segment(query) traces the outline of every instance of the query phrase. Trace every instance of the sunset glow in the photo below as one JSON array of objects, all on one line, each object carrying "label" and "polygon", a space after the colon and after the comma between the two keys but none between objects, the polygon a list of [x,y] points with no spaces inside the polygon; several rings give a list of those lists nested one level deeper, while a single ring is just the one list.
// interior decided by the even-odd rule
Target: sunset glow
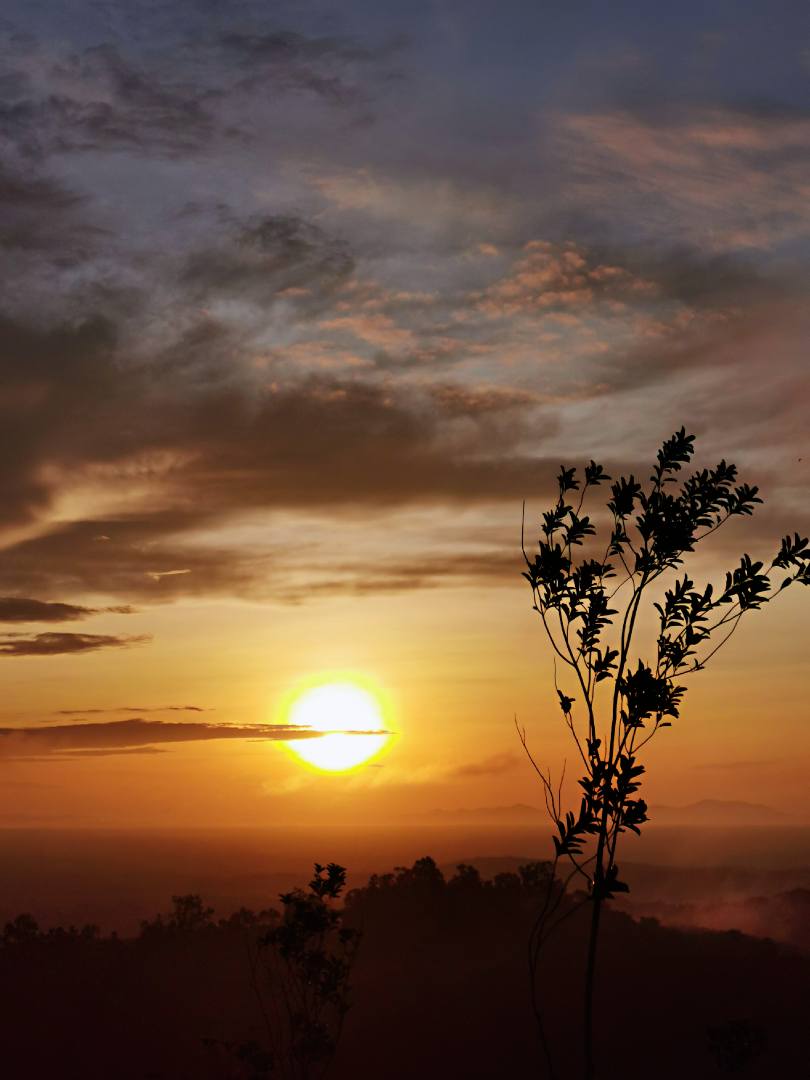
[{"label": "sunset glow", "polygon": [[[288,742],[287,746],[303,761],[321,770],[332,772],[346,771],[367,762],[379,753],[388,741],[380,703],[372,692],[354,683],[346,681],[317,685],[300,692],[294,699],[289,709],[287,723],[327,733],[321,737]],[[377,731],[381,734],[368,734]]]}]

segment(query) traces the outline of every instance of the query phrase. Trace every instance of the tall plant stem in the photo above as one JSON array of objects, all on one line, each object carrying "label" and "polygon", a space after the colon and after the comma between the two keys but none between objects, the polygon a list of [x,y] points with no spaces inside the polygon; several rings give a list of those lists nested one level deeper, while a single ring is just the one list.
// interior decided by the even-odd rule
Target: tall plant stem
[{"label": "tall plant stem", "polygon": [[601,898],[597,897],[593,901],[586,968],[584,1006],[584,1080],[591,1080],[594,1076],[593,1021],[593,997],[599,928],[602,902]]}]

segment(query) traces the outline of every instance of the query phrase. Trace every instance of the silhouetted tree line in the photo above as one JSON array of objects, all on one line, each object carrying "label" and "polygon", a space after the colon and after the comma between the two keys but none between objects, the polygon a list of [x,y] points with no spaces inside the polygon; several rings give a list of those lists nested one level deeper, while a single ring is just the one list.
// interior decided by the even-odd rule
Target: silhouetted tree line
[{"label": "silhouetted tree line", "polygon": [[[526,936],[548,891],[571,916],[548,947],[545,975],[553,989],[547,1015],[561,1044],[563,1076],[582,1069],[582,1041],[567,1001],[579,978],[569,956],[587,926],[586,911],[550,877],[550,863],[533,862],[485,881],[474,866],[462,864],[446,877],[431,858],[422,858],[344,894],[345,872],[334,864],[318,867],[308,887],[282,894],[277,906],[256,912],[244,908],[222,919],[197,895],[175,896],[168,911],[144,922],[133,938],[102,934],[95,926],[42,929],[25,914],[6,924],[0,940],[0,991],[3,1001],[3,1075],[11,1079],[44,1077],[245,1080],[437,1077],[487,1078],[537,1074],[537,1054],[523,981]],[[621,972],[609,1029],[615,1054],[599,1066],[605,1080],[638,1080],[735,1075],[766,1078],[799,1075],[806,1058],[803,1017],[810,990],[810,958],[798,951],[734,933],[682,932],[607,909],[604,928],[606,968]]]}]

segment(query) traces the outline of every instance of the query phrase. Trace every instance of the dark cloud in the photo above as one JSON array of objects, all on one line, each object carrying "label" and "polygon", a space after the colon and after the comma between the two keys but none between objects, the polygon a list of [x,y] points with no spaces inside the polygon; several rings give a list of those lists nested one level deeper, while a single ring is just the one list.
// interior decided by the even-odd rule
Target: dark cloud
[{"label": "dark cloud", "polygon": [[[1,83],[0,232],[13,282],[0,307],[0,527],[26,525],[25,540],[4,539],[0,589],[80,600],[89,591],[148,601],[206,594],[264,595],[296,602],[313,595],[379,592],[509,579],[512,551],[414,556],[367,572],[342,556],[302,587],[289,572],[290,554],[199,536],[249,511],[296,510],[338,515],[429,503],[438,506],[520,500],[544,492],[558,462],[548,460],[550,442],[593,444],[611,427],[630,445],[661,419],[656,438],[681,425],[729,433],[729,444],[772,450],[798,444],[808,397],[801,380],[806,326],[797,313],[806,275],[761,253],[807,219],[797,179],[806,167],[807,113],[794,109],[735,108],[703,102],[616,106],[615,95],[589,114],[582,103],[526,125],[527,83],[508,108],[485,105],[465,68],[453,103],[392,79],[399,45],[340,30],[353,20],[286,13],[292,24],[282,27],[258,9],[221,12],[195,5],[122,13],[72,44],[14,39]],[[767,378],[750,342],[758,327],[777,325],[790,353],[779,354],[780,379]],[[97,489],[102,502],[79,521],[54,520],[57,499]],[[372,132],[352,127],[384,82],[393,90],[375,99],[388,121]],[[480,146],[495,134],[500,153],[481,157]],[[703,385],[711,374],[728,379],[720,393]],[[540,197],[536,153],[548,164]],[[786,418],[781,425],[760,422],[765,411]],[[774,356],[774,345],[763,338],[759,356]],[[777,494],[768,522],[782,521]]]},{"label": "dark cloud", "polygon": [[106,425],[99,410],[117,403],[120,410],[124,403],[114,366],[114,335],[110,324],[104,319],[34,331],[21,322],[0,317],[0,380],[3,386],[0,410],[0,521],[27,520],[48,505],[52,489],[42,471],[51,463],[69,465],[108,456],[102,448],[106,442],[116,457],[107,437],[117,444],[119,453],[125,449],[114,435],[112,428],[121,430],[120,413],[105,436]]},{"label": "dark cloud", "polygon": [[[177,356],[162,351],[152,362],[134,364],[106,321],[98,321],[37,331],[9,320],[0,321],[0,369],[5,391],[0,406],[1,514],[10,525],[43,515],[67,478],[98,475],[109,487],[135,476],[155,489],[151,510],[43,526],[36,535],[6,545],[0,563],[0,588],[9,594],[75,596],[91,592],[149,601],[188,595],[229,594],[302,600],[322,587],[316,574],[305,590],[284,579],[290,554],[195,540],[199,533],[245,511],[291,509],[319,512],[396,508],[409,504],[534,499],[547,490],[560,462],[543,453],[560,425],[555,397],[521,387],[429,380],[406,384],[392,378],[313,375],[257,382],[228,379],[218,353],[207,368],[206,338]],[[610,472],[643,468],[661,439],[684,422],[700,434],[714,429],[718,415],[746,430],[746,445],[777,445],[800,437],[807,398],[800,346],[806,318],[793,304],[767,305],[649,345],[599,353],[591,365],[589,396],[596,401],[624,393],[661,394],[655,435],[643,457],[604,458]],[[365,574],[339,559],[332,591],[363,593],[373,579],[381,592],[507,575],[511,553],[466,552],[455,558],[430,556]],[[782,525],[800,527],[777,499],[753,530],[774,540]],[[779,322],[780,380],[758,382],[759,358],[775,348],[767,335]],[[744,477],[774,492],[782,481],[767,465],[758,465]],[[295,227],[280,240],[308,258],[310,236]],[[686,378],[717,379],[716,390],[695,394]],[[778,406],[784,421],[779,427],[763,421]],[[748,370],[750,379],[726,379],[725,372]]]},{"label": "dark cloud", "polygon": [[[103,749],[105,748],[67,750],[63,753],[50,755],[52,757],[56,757],[60,760],[67,760],[83,758],[90,758],[112,756],[124,756],[128,755],[147,756],[166,753],[162,748],[146,746],[144,747],[136,747]],[[47,758],[39,758],[35,760],[47,760]]]},{"label": "dark cloud", "polygon": [[68,92],[47,92],[46,88],[26,102],[17,105],[12,114],[18,125],[18,142],[24,146],[30,143],[29,132],[36,132],[39,152],[43,154],[103,150],[148,150],[174,157],[188,155],[211,141],[216,129],[214,118],[206,106],[207,93],[200,88],[172,82],[163,77],[138,69],[121,56],[114,46],[102,44],[72,58],[58,74],[83,85],[88,94],[74,96]]},{"label": "dark cloud", "polygon": [[714,253],[705,251],[693,244],[666,245],[601,244],[593,237],[591,249],[593,257],[600,261],[620,266],[637,280],[648,281],[653,287],[652,295],[656,298],[672,299],[697,310],[719,308],[751,302],[761,303],[785,293],[791,284],[784,275],[769,271],[752,253],[730,252]]},{"label": "dark cloud", "polygon": [[[246,592],[273,568],[268,554],[243,550],[237,564],[228,549],[191,543],[185,538],[223,517],[255,508],[354,506],[389,506],[448,497],[471,501],[500,497],[521,497],[537,485],[542,463],[514,450],[535,406],[532,394],[446,386],[402,388],[390,383],[311,376],[251,387],[223,380],[219,361],[208,371],[196,353],[196,367],[189,368],[189,355],[160,354],[151,365],[130,362],[109,323],[99,320],[36,331],[9,319],[0,321],[0,374],[4,387],[0,433],[0,517],[9,523],[25,522],[44,513],[66,478],[96,471],[108,484],[132,474],[149,479],[162,492],[155,501],[165,509],[55,525],[28,539],[6,546],[0,570],[0,589],[29,595],[90,589],[130,597],[158,598],[225,591]],[[296,228],[281,235],[281,245],[308,256],[310,240]],[[553,425],[548,417],[533,426],[536,443]]]},{"label": "dark cloud", "polygon": [[305,583],[280,584],[273,590],[273,598],[288,603],[301,603],[324,597],[353,596],[357,597],[406,592],[421,589],[460,587],[474,585],[479,588],[518,582],[524,565],[518,544],[519,520],[516,514],[516,531],[512,542],[488,551],[472,551],[461,548],[454,554],[432,555],[402,559],[391,566],[334,563],[324,575],[316,567],[308,569]]},{"label": "dark cloud", "polygon": [[309,37],[302,33],[259,25],[254,29],[195,33],[190,27],[168,49],[163,41],[144,51],[127,38],[111,39],[80,49],[53,48],[50,43],[6,41],[2,52],[9,76],[0,81],[0,119],[5,139],[30,158],[68,152],[144,152],[180,160],[218,144],[248,143],[257,136],[242,112],[255,109],[258,100],[273,104],[280,96],[303,95],[329,106],[355,110],[371,100],[370,81],[391,76],[392,42],[374,50],[341,38]]},{"label": "dark cloud", "polygon": [[[172,722],[134,718],[127,720],[41,727],[0,728],[0,757],[23,757],[81,751],[130,751],[134,748],[151,747],[155,744],[195,742],[228,739],[263,741],[286,741],[321,737],[327,733],[293,725],[244,725],[208,724],[189,722]],[[370,734],[365,731],[347,731],[347,735]]]},{"label": "dark cloud", "polygon": [[169,71],[138,65],[127,58],[113,45],[105,43],[91,48],[67,61],[66,76],[96,91],[97,98],[84,96],[77,100],[66,95],[51,96],[47,103],[57,129],[54,133],[57,149],[92,150],[101,148],[130,147],[157,149],[172,156],[185,154],[210,141],[216,125],[207,104],[213,93],[206,88],[173,76]]},{"label": "dark cloud", "polygon": [[170,711],[201,713],[213,710],[198,706],[190,705],[171,705],[162,707],[152,707],[132,706],[124,707],[118,706],[107,708],[73,709],[58,709],[55,715],[72,716],[85,716],[93,714],[107,714],[115,712],[136,713],[141,714]]},{"label": "dark cloud", "polygon": [[276,90],[308,93],[337,105],[351,106],[367,102],[370,96],[364,69],[385,64],[385,76],[391,78],[392,71],[388,69],[389,60],[402,44],[401,40],[391,41],[379,48],[373,49],[346,38],[330,37],[310,37],[288,30],[258,30],[254,32],[234,31],[222,33],[217,42],[226,62],[247,73],[238,82],[239,89],[253,91],[271,86]]},{"label": "dark cloud", "polygon": [[29,637],[7,637],[0,640],[0,656],[43,656],[84,653],[109,648],[123,648],[145,643],[152,639],[147,635],[125,636],[55,632],[48,632]]},{"label": "dark cloud", "polygon": [[[186,471],[188,480],[205,504],[320,506],[355,504],[393,505],[407,501],[443,497],[475,500],[524,492],[537,474],[537,465],[530,457],[514,454],[515,421],[500,432],[500,441],[483,446],[475,424],[453,425],[454,401],[449,406],[426,400],[420,393],[381,384],[315,378],[274,389],[249,410],[236,400],[218,402],[218,425],[209,425],[206,450]],[[195,418],[196,424],[206,423],[203,412]],[[199,445],[203,446],[204,433],[199,431]],[[537,442],[543,428],[538,424]]]},{"label": "dark cloud", "polygon": [[0,622],[65,621],[74,621],[94,614],[94,609],[70,604],[42,601],[19,597],[0,597]]},{"label": "dark cloud", "polygon": [[[161,602],[191,595],[231,594],[297,603],[323,595],[366,595],[382,592],[392,593],[422,588],[508,580],[520,571],[520,556],[517,546],[484,549],[465,546],[452,553],[415,555],[389,563],[378,560],[373,567],[339,558],[324,564],[316,546],[310,553],[316,565],[307,564],[305,552],[298,555],[305,560],[296,573],[297,562],[260,554],[245,547],[207,549],[178,541],[175,550],[160,543],[165,518],[155,522],[138,518],[74,523],[6,549],[6,560],[0,560],[0,580],[42,586],[47,582],[74,593],[86,591],[125,595],[146,602]],[[154,568],[172,566],[172,559],[182,559],[188,554],[191,573],[159,576]],[[515,541],[519,534],[519,505],[515,506]],[[96,537],[101,529],[109,539],[100,543]],[[554,470],[550,465],[545,470],[550,485]]]},{"label": "dark cloud", "polygon": [[4,57],[11,66],[23,60],[20,78],[0,99],[0,111],[5,137],[27,156],[44,157],[52,153],[107,150],[148,150],[174,157],[185,156],[210,142],[217,128],[209,103],[216,96],[212,87],[182,77],[159,63],[146,64],[124,55],[115,43],[107,42],[63,56],[31,47],[20,57]]},{"label": "dark cloud", "polygon": [[241,61],[250,60],[257,64],[279,65],[330,58],[353,62],[374,62],[378,57],[378,52],[352,41],[335,37],[309,38],[299,33],[284,30],[245,32],[232,30],[221,34],[218,40],[221,47]]},{"label": "dark cloud", "polygon": [[455,384],[441,384],[430,387],[430,394],[443,414],[449,417],[474,417],[485,414],[508,414],[513,411],[520,413],[529,407],[543,403],[542,395],[527,389],[509,387],[491,386],[483,387],[459,383]]},{"label": "dark cloud", "polygon": [[118,614],[130,614],[135,610],[128,606],[119,606],[102,609],[96,609],[77,605],[55,602],[47,602],[29,598],[8,596],[0,598],[0,623],[17,622],[54,622],[75,621],[97,614],[101,611]]},{"label": "dark cloud", "polygon": [[58,526],[38,537],[5,549],[10,561],[0,567],[0,579],[27,588],[57,587],[72,594],[90,591],[154,602],[170,600],[182,595],[248,594],[254,591],[257,582],[268,578],[273,562],[267,555],[255,555],[249,551],[196,546],[176,535],[200,527],[206,519],[180,512],[74,522]]},{"label": "dark cloud", "polygon": [[[103,322],[38,333],[7,322],[0,360],[8,388],[0,408],[8,420],[0,437],[9,451],[0,460],[6,520],[20,521],[46,509],[66,470],[101,468],[108,484],[131,473],[152,478],[164,509],[57,524],[5,547],[0,565],[0,587],[9,593],[78,595],[87,591],[149,601],[222,593],[301,600],[323,588],[315,574],[305,590],[284,580],[288,554],[194,541],[204,528],[249,510],[294,509],[312,511],[393,508],[409,504],[535,499],[548,490],[559,463],[540,455],[557,428],[556,408],[540,394],[521,388],[427,381],[410,387],[393,381],[310,376],[252,387],[233,385],[203,370],[189,391],[190,369],[161,355],[152,367],[128,365]],[[795,413],[795,438],[801,430],[805,397],[799,349],[792,351],[789,334],[802,335],[803,318],[787,306],[779,323],[784,356],[781,381],[762,385],[752,379],[759,362],[756,334],[772,325],[775,309],[759,310],[667,343],[611,355],[594,363],[594,397],[670,386],[654,439],[640,458],[607,456],[604,462],[611,472],[640,470],[664,436],[684,422],[702,432],[712,430],[717,412],[749,425],[747,444],[794,437],[786,426],[750,427],[771,396],[774,409],[789,377],[796,385],[781,414]],[[367,572],[339,560],[332,567],[332,592],[388,591],[508,575],[512,552],[467,551],[457,557],[433,556]],[[772,540],[796,518],[774,503],[766,516],[758,515],[754,533]],[[676,384],[686,373],[709,370],[719,379],[716,393],[694,396]],[[723,372],[750,365],[752,381],[722,384]],[[759,466],[744,477],[758,483],[780,479]]]},{"label": "dark cloud", "polygon": [[[53,179],[38,173],[27,167],[14,166],[11,162],[0,160],[0,245],[7,250],[54,250],[58,244],[62,245],[62,260],[69,256],[64,249],[67,241],[76,239],[75,233],[71,238],[72,214],[85,202],[81,197]],[[69,257],[75,262],[76,256],[74,251]],[[85,236],[82,246],[86,251],[87,245]]]},{"label": "dark cloud", "polygon": [[[464,392],[452,395],[444,384],[439,391],[314,375],[258,387],[225,381],[220,371],[198,370],[198,383],[190,393],[186,382],[195,371],[169,354],[147,367],[126,362],[109,323],[97,320],[37,332],[9,320],[0,321],[0,374],[6,390],[0,410],[3,420],[0,467],[6,519],[21,520],[47,505],[50,493],[43,467],[124,466],[138,455],[154,454],[149,463],[158,482],[162,469],[186,510],[164,512],[163,533],[171,532],[172,514],[178,525],[231,509],[361,502],[391,503],[447,495],[470,499],[523,492],[537,469],[530,458],[513,455],[511,444],[519,434],[513,413],[518,406],[531,410],[532,395],[492,392],[481,410],[481,397],[466,391],[471,405],[462,425],[456,425]],[[486,426],[487,446],[465,421],[484,411],[490,416],[499,411],[512,414],[492,443],[493,427]],[[534,429],[537,443],[553,425],[548,416]],[[161,517],[156,513],[142,528],[154,534]],[[186,568],[175,564],[143,566],[158,571]]]},{"label": "dark cloud", "polygon": [[202,249],[190,255],[181,274],[181,282],[195,295],[206,298],[218,294],[262,303],[287,290],[303,293],[321,306],[334,288],[350,275],[354,267],[353,259],[345,247],[318,227],[293,214],[260,217],[246,225],[231,223],[231,234],[219,248]]}]

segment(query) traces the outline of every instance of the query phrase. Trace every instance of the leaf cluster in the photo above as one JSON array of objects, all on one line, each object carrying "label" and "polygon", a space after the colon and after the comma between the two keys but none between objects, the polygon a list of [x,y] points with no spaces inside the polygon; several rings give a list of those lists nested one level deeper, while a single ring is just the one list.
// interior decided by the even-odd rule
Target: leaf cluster
[{"label": "leaf cluster", "polygon": [[[617,877],[615,855],[619,835],[628,830],[638,834],[647,817],[647,804],[636,795],[644,769],[637,756],[648,740],[679,717],[687,687],[679,680],[704,666],[733,633],[744,614],[759,609],[792,583],[810,584],[810,545],[798,532],[785,537],[770,565],[742,554],[738,564],[727,571],[722,586],[697,585],[687,573],[677,579],[651,607],[659,619],[653,656],[632,655],[639,611],[652,586],[666,574],[677,570],[697,545],[735,516],[750,516],[761,500],[757,487],[739,481],[736,466],[722,460],[712,468],[689,469],[696,439],[682,427],[663,443],[646,481],[631,474],[614,480],[593,459],[580,475],[575,467],[560,466],[555,504],[541,514],[536,551],[530,556],[522,546],[533,609],[541,619],[556,659],[573,682],[571,691],[555,683],[563,718],[575,741],[585,772],[579,782],[582,794],[579,810],[563,813],[547,779],[539,769],[557,834],[553,838],[557,860],[565,856],[586,879],[593,899],[605,899],[627,888]],[[589,491],[609,482],[606,514],[593,519],[582,510]],[[595,838],[594,869],[586,872],[583,861],[589,841]],[[607,536],[600,545],[595,521],[605,520]],[[597,694],[606,689],[610,700],[601,706]]]}]

